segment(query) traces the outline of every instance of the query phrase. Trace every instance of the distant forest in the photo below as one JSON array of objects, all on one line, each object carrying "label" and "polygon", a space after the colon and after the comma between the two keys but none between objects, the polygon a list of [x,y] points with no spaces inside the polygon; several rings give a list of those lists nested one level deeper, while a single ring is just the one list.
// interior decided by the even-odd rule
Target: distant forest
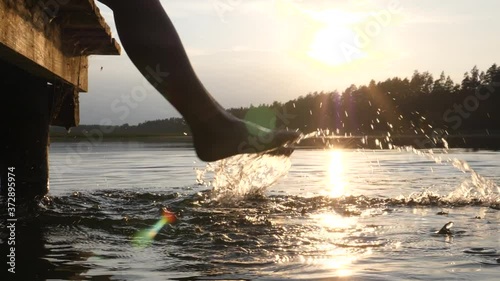
[{"label": "distant forest", "polygon": [[[286,128],[308,133],[320,130],[336,136],[388,136],[392,138],[413,136],[418,138],[482,136],[500,136],[500,66],[493,64],[489,69],[481,71],[475,66],[464,74],[463,80],[457,83],[443,72],[437,78],[428,72],[415,71],[411,78],[392,77],[384,81],[370,81],[368,85],[352,85],[342,92],[314,92],[284,103],[276,102],[254,106],[228,109],[234,115],[269,128]],[[51,128],[52,137],[81,137],[93,130],[101,130],[105,137],[158,136],[181,136],[190,135],[189,128],[182,118],[169,118],[162,120],[148,121],[134,126],[124,125],[107,128],[102,131],[98,125],[82,125],[72,129],[68,135],[62,128]]]}]

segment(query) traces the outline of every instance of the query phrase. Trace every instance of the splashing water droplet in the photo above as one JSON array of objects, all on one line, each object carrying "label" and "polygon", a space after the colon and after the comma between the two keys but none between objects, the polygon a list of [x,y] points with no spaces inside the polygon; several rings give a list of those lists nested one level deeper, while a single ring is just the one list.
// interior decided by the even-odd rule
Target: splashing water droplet
[{"label": "splashing water droplet", "polygon": [[443,143],[445,149],[448,150],[449,148],[448,142],[447,142],[445,138],[441,138],[441,142]]},{"label": "splashing water droplet", "polygon": [[[286,156],[278,156],[263,154],[243,154],[227,158],[207,165],[205,170],[201,171],[198,181],[208,186],[212,186],[212,200],[219,204],[234,204],[246,198],[253,197],[263,196],[265,191],[276,183],[281,178],[287,174],[291,166],[290,158]],[[314,132],[305,136],[307,138],[318,133]]]}]

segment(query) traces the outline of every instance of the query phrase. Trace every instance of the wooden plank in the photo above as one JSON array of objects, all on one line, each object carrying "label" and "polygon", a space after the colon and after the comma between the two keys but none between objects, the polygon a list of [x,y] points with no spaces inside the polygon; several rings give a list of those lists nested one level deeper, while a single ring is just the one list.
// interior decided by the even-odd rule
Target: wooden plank
[{"label": "wooden plank", "polygon": [[68,3],[60,6],[60,16],[55,18],[56,22],[60,23],[62,30],[63,40],[67,41],[71,41],[82,47],[82,53],[90,55],[119,55],[121,52],[121,48],[114,38],[112,38],[111,30],[102,16],[94,0],[60,0]]},{"label": "wooden plank", "polygon": [[72,127],[78,126],[80,121],[79,116],[79,94],[74,87],[68,85],[62,84],[53,84],[49,89],[50,96],[52,101],[51,110],[51,125],[64,127],[68,130]]},{"label": "wooden plank", "polygon": [[[49,81],[62,80],[76,87],[79,91],[86,92],[88,88],[88,55],[95,54],[108,54],[115,55],[120,53],[120,48],[116,42],[111,36],[110,30],[101,15],[93,0],[50,0],[44,1],[22,0],[0,0],[0,54],[0,58],[23,69],[31,74],[48,79]],[[86,25],[71,24],[79,19]],[[51,6],[50,3],[60,3],[59,6]],[[76,25],[79,30],[74,30]]]}]

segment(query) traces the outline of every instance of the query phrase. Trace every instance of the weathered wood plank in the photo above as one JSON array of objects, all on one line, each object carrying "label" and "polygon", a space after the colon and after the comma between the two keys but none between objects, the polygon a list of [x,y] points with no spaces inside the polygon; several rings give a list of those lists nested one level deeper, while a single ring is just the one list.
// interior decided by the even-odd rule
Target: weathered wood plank
[{"label": "weathered wood plank", "polygon": [[[73,85],[80,91],[85,92],[88,88],[88,55],[95,54],[103,55],[108,54],[115,55],[120,53],[120,47],[112,37],[109,27],[100,14],[93,0],[49,0],[45,1],[23,0],[0,0],[0,58],[25,70],[34,75],[45,78],[51,81],[59,79]],[[86,18],[85,25],[71,24],[80,18]],[[75,30],[74,26],[78,26],[78,30]]]},{"label": "weathered wood plank", "polygon": [[51,109],[51,125],[64,127],[68,130],[72,127],[78,126],[80,121],[79,106],[79,94],[74,87],[68,85],[62,84],[54,84],[49,88],[49,92],[51,97],[52,102]]},{"label": "weathered wood plank", "polygon": [[[59,15],[54,19],[62,25],[63,39],[67,41],[71,40],[81,46],[84,54],[93,55],[119,55],[121,52],[121,48],[114,38],[112,38],[111,30],[102,16],[94,0],[60,0],[68,3],[64,5],[61,5]],[[78,40],[73,39],[78,38]]]}]

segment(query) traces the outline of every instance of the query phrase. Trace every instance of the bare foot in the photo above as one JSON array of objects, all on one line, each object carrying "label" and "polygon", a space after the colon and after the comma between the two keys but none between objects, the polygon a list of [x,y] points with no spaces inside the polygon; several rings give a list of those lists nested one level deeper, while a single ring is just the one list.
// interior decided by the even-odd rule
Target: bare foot
[{"label": "bare foot", "polygon": [[285,146],[292,143],[300,137],[299,132],[281,130],[277,131],[273,131],[255,124],[238,119],[225,113],[224,116],[203,125],[192,128],[194,145],[198,157],[203,161],[209,162],[218,160],[239,154],[252,153],[259,153],[263,152],[275,155],[289,155],[293,152],[293,148]]}]

